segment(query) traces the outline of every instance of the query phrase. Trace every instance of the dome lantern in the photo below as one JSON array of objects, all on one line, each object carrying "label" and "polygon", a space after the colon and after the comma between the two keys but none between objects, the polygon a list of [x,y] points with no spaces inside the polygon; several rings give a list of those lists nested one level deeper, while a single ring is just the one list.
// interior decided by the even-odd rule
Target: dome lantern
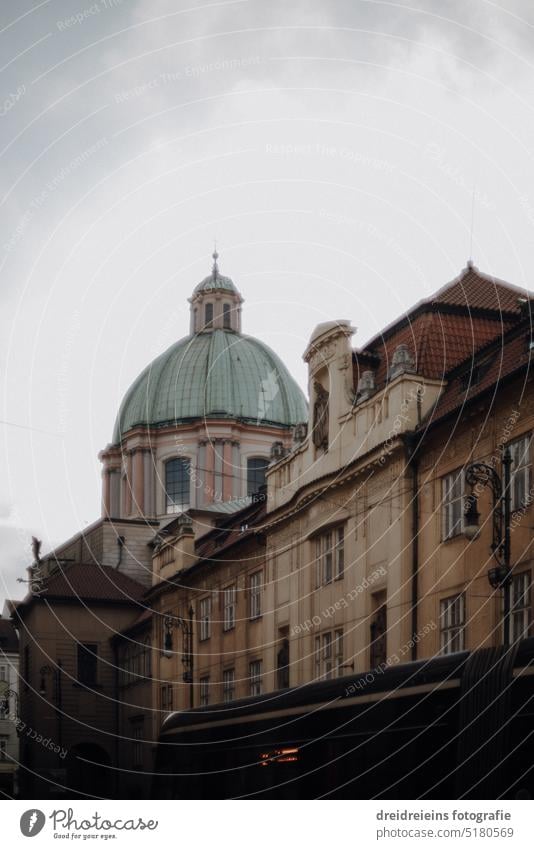
[{"label": "dome lantern", "polygon": [[241,333],[241,306],[244,301],[231,278],[220,274],[218,263],[219,255],[216,248],[212,254],[213,260],[212,273],[197,285],[190,300],[191,312],[190,331],[192,336],[199,333],[208,333],[218,329],[237,333]]}]

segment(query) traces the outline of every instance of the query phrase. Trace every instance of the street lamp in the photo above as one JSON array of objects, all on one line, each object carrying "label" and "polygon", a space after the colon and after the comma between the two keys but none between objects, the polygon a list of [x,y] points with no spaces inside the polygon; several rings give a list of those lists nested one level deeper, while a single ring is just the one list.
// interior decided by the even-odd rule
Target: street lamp
[{"label": "street lamp", "polygon": [[181,617],[166,616],[164,622],[164,642],[163,653],[164,657],[169,658],[173,657],[173,631],[175,626],[181,629],[183,634],[183,644],[182,663],[184,667],[183,678],[184,683],[189,683],[190,687],[190,708],[194,709],[194,659],[193,630],[194,610],[191,604],[188,613],[188,620]]},{"label": "street lamp", "polygon": [[[505,647],[510,644],[511,585],[512,581],[510,531],[511,497],[511,468],[512,460],[509,448],[504,448],[502,458],[502,479],[491,465],[481,462],[473,463],[466,468],[465,480],[472,488],[489,486],[493,496],[493,531],[491,548],[498,565],[488,570],[488,580],[493,589],[504,589],[503,639]],[[468,496],[464,514],[464,534],[468,539],[472,540],[479,536],[479,523],[480,515],[477,508],[478,496],[473,492]]]}]

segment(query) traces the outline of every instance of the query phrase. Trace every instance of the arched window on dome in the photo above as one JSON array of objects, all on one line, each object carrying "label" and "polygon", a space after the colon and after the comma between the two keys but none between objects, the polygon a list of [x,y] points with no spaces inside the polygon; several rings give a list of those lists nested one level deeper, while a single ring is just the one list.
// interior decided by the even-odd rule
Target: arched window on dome
[{"label": "arched window on dome", "polygon": [[183,458],[175,458],[165,463],[165,482],[166,510],[167,514],[179,513],[189,508],[190,504],[190,461]]},{"label": "arched window on dome", "polygon": [[249,458],[247,462],[247,495],[250,496],[259,491],[261,487],[265,485],[266,481],[266,477],[265,473],[270,461],[265,458],[255,457],[257,458]]},{"label": "arched window on dome", "polygon": [[228,303],[223,303],[223,325],[224,329],[231,329],[231,305]]},{"label": "arched window on dome", "polygon": [[214,310],[213,303],[206,303],[205,308],[205,327],[212,327],[213,323],[213,318]]}]

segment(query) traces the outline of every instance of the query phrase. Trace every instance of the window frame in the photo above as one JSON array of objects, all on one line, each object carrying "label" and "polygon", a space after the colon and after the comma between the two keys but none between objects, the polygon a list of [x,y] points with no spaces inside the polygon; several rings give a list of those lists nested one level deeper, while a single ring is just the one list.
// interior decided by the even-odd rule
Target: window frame
[{"label": "window frame", "polygon": [[223,329],[231,329],[231,319],[232,307],[230,303],[226,302],[223,305]]},{"label": "window frame", "polygon": [[[441,537],[442,541],[447,541],[455,538],[463,533],[465,525],[465,500],[466,496],[465,477],[465,470],[463,467],[445,475],[441,479],[441,497],[442,501],[441,522]],[[455,489],[459,483],[460,494],[455,494]]]},{"label": "window frame", "polygon": [[[98,643],[93,643],[77,642],[77,664],[76,669],[77,675],[76,677],[77,683],[86,687],[94,687],[98,685],[98,670],[99,664]],[[92,678],[82,673],[83,666],[86,661],[93,670],[94,674]]]},{"label": "window frame", "polygon": [[250,693],[250,697],[262,695],[263,689],[263,664],[260,658],[249,663],[249,671]]},{"label": "window frame", "polygon": [[212,328],[214,320],[214,303],[210,301],[205,303],[204,314],[204,328]]},{"label": "window frame", "polygon": [[[260,456],[247,457],[246,476],[247,474],[247,497],[250,497],[260,491],[261,487],[265,485],[266,481],[266,471],[270,462],[268,458]],[[256,480],[259,471],[263,472],[261,483]],[[251,470],[251,463],[261,463],[261,465]],[[252,488],[251,483],[253,483],[254,488]]]},{"label": "window frame", "polygon": [[262,609],[263,579],[263,569],[256,571],[249,576],[249,620],[254,621],[261,618],[263,614]]},{"label": "window frame", "polygon": [[[532,608],[531,603],[532,595],[531,591],[532,587],[532,581],[531,570],[526,570],[512,575],[512,583],[510,589],[510,612],[512,641],[515,642],[522,639],[526,639],[530,635],[532,620]],[[524,584],[523,588],[519,588],[518,584]],[[520,627],[516,627],[519,623]]]},{"label": "window frame", "polygon": [[210,703],[210,675],[206,675],[199,678],[199,701],[200,707],[207,707]]},{"label": "window frame", "polygon": [[236,624],[237,600],[237,587],[236,583],[233,583],[223,588],[223,634],[233,630]]},{"label": "window frame", "polygon": [[316,534],[313,539],[315,550],[315,583],[317,589],[344,578],[345,570],[345,523],[327,529]]},{"label": "window frame", "polygon": [[[440,654],[445,655],[457,653],[465,650],[466,639],[466,596],[464,591],[459,593],[440,599]],[[459,610],[457,616],[454,610],[454,605],[459,603]]]},{"label": "window frame", "polygon": [[512,511],[517,511],[529,506],[532,500],[530,493],[532,482],[532,472],[531,453],[532,433],[529,432],[520,436],[508,443],[506,447],[510,452],[512,461],[510,479],[510,506]]},{"label": "window frame", "polygon": [[[164,505],[165,509],[164,511],[166,515],[173,515],[181,513],[187,510],[191,505],[191,458],[180,456],[168,457],[164,462],[164,495],[165,501]],[[180,494],[186,493],[186,500],[182,498],[180,502],[176,500],[171,500],[169,482],[169,469],[171,465],[176,463],[183,466],[185,470],[185,475],[183,480],[187,481],[187,487],[181,487]]]},{"label": "window frame", "polygon": [[[211,596],[205,596],[199,600],[199,641],[203,642],[210,639],[212,635],[211,625],[212,617],[212,600]],[[203,609],[207,607],[207,612]]]},{"label": "window frame", "polygon": [[235,700],[235,693],[236,689],[235,684],[235,667],[230,667],[230,668],[223,670],[223,703],[226,704]]}]

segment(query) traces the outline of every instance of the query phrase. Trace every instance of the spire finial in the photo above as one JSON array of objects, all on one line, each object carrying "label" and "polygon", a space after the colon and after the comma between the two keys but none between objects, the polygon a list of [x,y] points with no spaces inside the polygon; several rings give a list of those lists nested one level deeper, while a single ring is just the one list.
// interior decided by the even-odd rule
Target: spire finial
[{"label": "spire finial", "polygon": [[219,270],[217,261],[219,257],[216,240],[215,239],[214,246],[214,250],[212,256],[213,260],[214,260],[213,264],[212,273],[213,279],[217,278]]}]

